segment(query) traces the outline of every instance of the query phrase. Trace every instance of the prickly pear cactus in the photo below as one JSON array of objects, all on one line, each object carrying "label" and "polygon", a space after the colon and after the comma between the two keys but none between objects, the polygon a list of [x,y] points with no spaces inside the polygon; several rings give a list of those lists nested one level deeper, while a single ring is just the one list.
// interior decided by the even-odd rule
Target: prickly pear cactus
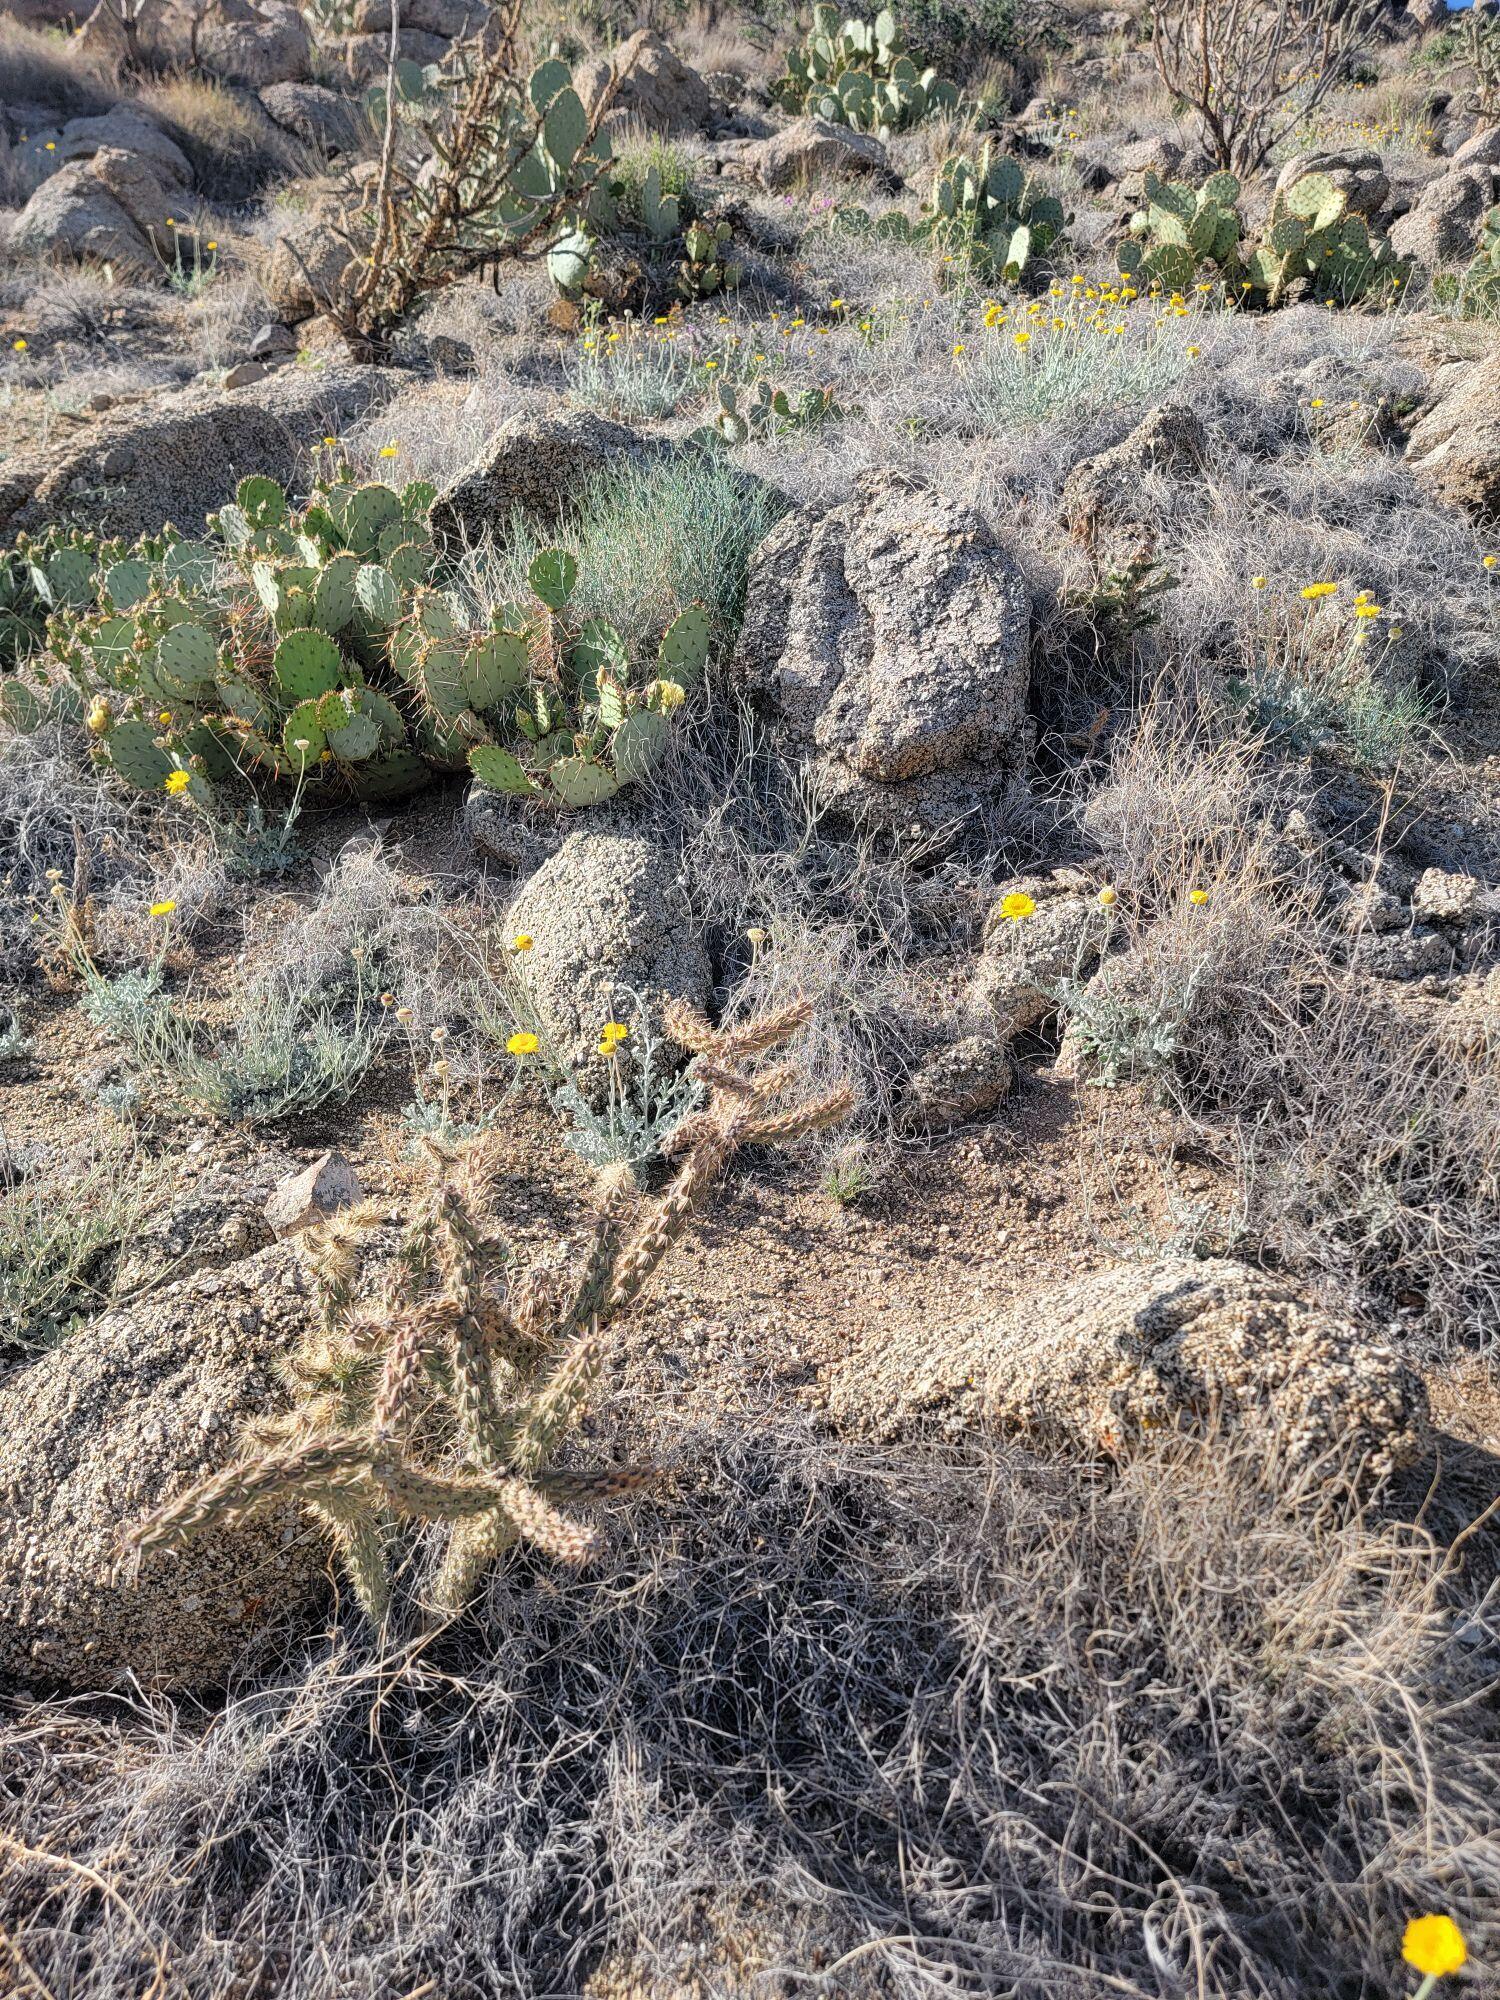
[{"label": "prickly pear cactus", "polygon": [[[543,550],[532,563],[528,578],[535,604],[505,607],[515,626],[498,632],[485,648],[485,669],[496,663],[514,699],[512,747],[491,739],[468,749],[467,765],[483,787],[506,796],[544,798],[571,810],[606,802],[624,785],[644,778],[669,742],[671,713],[684,702],[686,687],[700,676],[712,649],[712,624],[705,607],[694,603],[681,609],[660,637],[650,679],[632,669],[627,647],[616,629],[602,620],[573,621],[568,610],[577,579],[577,563],[565,550]],[[522,685],[519,662],[529,661],[535,678]]]},{"label": "prickly pear cactus", "polygon": [[1131,234],[1117,246],[1117,267],[1140,290],[1181,291],[1194,282],[1201,268],[1208,265],[1229,282],[1239,278],[1238,259],[1242,225],[1237,206],[1242,187],[1233,173],[1212,173],[1198,190],[1188,182],[1164,181],[1150,172],[1145,175],[1146,205],[1131,220]]},{"label": "prickly pear cactus", "polygon": [[1398,288],[1410,270],[1384,239],[1372,236],[1364,217],[1348,214],[1346,196],[1327,175],[1309,173],[1275,195],[1262,242],[1245,258],[1244,273],[1252,296],[1248,302],[1274,308],[1293,296],[1349,304]]},{"label": "prickly pear cactus", "polygon": [[772,85],[773,99],[789,111],[809,113],[885,139],[940,111],[957,108],[959,89],[930,68],[919,72],[909,53],[893,12],[884,8],[871,22],[854,16],[840,22],[837,6],[815,5],[812,25],[803,44],[789,51],[787,72]]}]

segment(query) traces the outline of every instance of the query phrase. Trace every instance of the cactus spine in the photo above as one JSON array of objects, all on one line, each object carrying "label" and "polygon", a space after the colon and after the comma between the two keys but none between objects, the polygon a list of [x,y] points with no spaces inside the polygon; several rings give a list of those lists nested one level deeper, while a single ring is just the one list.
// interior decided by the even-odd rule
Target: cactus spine
[{"label": "cactus spine", "polygon": [[507,1245],[491,1226],[498,1165],[479,1141],[457,1151],[431,1145],[438,1185],[405,1232],[397,1265],[406,1276],[395,1298],[361,1302],[364,1254],[379,1218],[372,1204],[336,1218],[311,1244],[317,1317],[287,1371],[297,1397],[289,1413],[251,1428],[247,1456],[129,1528],[124,1546],[129,1559],[230,1524],[285,1496],[299,1500],[332,1535],[361,1606],[377,1623],[386,1615],[402,1521],[445,1524],[447,1541],[424,1594],[441,1614],[461,1610],[490,1563],[520,1541],[569,1566],[584,1563],[597,1545],[597,1529],[564,1509],[635,1491],[649,1476],[631,1467],[562,1468],[556,1458],[608,1355],[610,1330],[634,1305],[728,1160],[745,1144],[784,1146],[848,1116],[853,1095],[844,1088],[782,1107],[786,1065],[757,1066],[754,1058],[788,1040],[811,1019],[811,1005],[800,1003],[721,1031],[690,1007],[668,1009],[667,1031],[694,1055],[710,1098],[677,1131],[678,1172],[660,1197],[627,1215],[621,1185],[607,1182],[588,1234],[570,1243],[562,1283],[554,1263],[542,1261],[515,1279]]}]

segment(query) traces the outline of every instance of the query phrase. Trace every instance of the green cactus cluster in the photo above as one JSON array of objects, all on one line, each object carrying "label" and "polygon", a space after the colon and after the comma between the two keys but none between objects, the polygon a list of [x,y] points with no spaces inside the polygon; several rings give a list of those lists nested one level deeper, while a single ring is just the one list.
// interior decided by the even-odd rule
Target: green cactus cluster
[{"label": "green cactus cluster", "polygon": [[838,8],[830,3],[814,6],[812,26],[803,45],[789,51],[787,73],[771,86],[773,99],[788,111],[812,114],[884,140],[941,110],[955,109],[959,101],[958,87],[929,68],[918,71],[892,11],[884,8],[872,22],[854,16],[840,21]]},{"label": "green cactus cluster", "polygon": [[1120,272],[1139,287],[1178,291],[1193,283],[1202,264],[1210,264],[1228,277],[1236,271],[1242,224],[1237,207],[1242,187],[1235,175],[1224,171],[1211,174],[1198,190],[1185,181],[1164,181],[1149,171],[1145,177],[1146,206],[1131,219],[1131,233],[1118,247],[1117,262]]},{"label": "green cactus cluster", "polygon": [[1123,275],[1139,286],[1181,292],[1209,265],[1246,303],[1272,309],[1294,295],[1350,303],[1402,277],[1407,269],[1384,240],[1372,236],[1365,218],[1348,213],[1347,197],[1326,174],[1308,174],[1276,193],[1263,238],[1246,252],[1242,245],[1242,225],[1237,206],[1241,185],[1231,173],[1219,171],[1196,190],[1187,182],[1164,182],[1152,174],[1145,175],[1146,206],[1131,219],[1131,234],[1118,245],[1117,264]]},{"label": "green cactus cluster", "polygon": [[1020,283],[1032,263],[1060,241],[1070,219],[1059,200],[1038,186],[1014,159],[999,154],[986,142],[977,161],[952,155],[937,168],[930,198],[917,221],[895,209],[872,220],[867,210],[843,205],[833,213],[838,227],[879,238],[935,247],[989,282]]},{"label": "green cactus cluster", "polygon": [[649,672],[633,669],[623,638],[607,621],[572,619],[569,608],[577,580],[576,558],[562,549],[538,553],[527,573],[534,603],[504,606],[491,651],[532,670],[528,681],[519,673],[507,690],[510,747],[494,740],[474,745],[466,754],[469,767],[484,788],[515,797],[544,796],[573,809],[602,803],[649,770],[668,743],[671,716],[706,663],[713,633],[709,613],[698,603],[682,608],[663,634]]},{"label": "green cactus cluster", "polygon": [[718,412],[703,434],[731,445],[743,444],[746,440],[772,438],[796,431],[816,428],[820,423],[844,415],[830,388],[812,386],[794,394],[763,379],[756,382],[741,401],[736,384],[721,378],[717,391]]},{"label": "green cactus cluster", "polygon": [[578,300],[593,288],[597,245],[607,240],[617,259],[635,260],[643,298],[672,292],[689,303],[736,288],[743,268],[731,255],[734,231],[728,219],[690,215],[688,196],[663,192],[659,167],[652,163],[637,188],[620,178],[598,187],[585,215],[555,240],[546,258],[550,277],[563,298]]},{"label": "green cactus cluster", "polygon": [[1269,308],[1281,303],[1292,290],[1308,291],[1314,299],[1350,303],[1405,275],[1407,268],[1384,239],[1372,237],[1366,219],[1348,212],[1346,196],[1327,175],[1309,173],[1275,196],[1263,239],[1244,261],[1244,276]]},{"label": "green cactus cluster", "polygon": [[[22,533],[11,550],[0,554],[0,675],[14,668],[41,645],[48,617],[52,611],[89,604],[101,546],[117,555],[124,552],[124,544],[101,545],[99,538],[82,529],[53,526],[35,538]],[[7,683],[0,693],[0,709],[18,685]]]},{"label": "green cactus cluster", "polygon": [[977,163],[961,156],[949,157],[938,169],[932,190],[930,234],[948,253],[960,256],[981,275],[995,282],[1020,283],[1031,259],[1045,253],[1061,236],[1069,219],[1059,199],[1037,187],[1013,158],[996,156],[987,142]]},{"label": "green cactus cluster", "polygon": [[668,715],[708,655],[709,617],[696,604],[681,611],[662,640],[655,678],[634,681],[619,634],[597,620],[571,630],[565,612],[577,575],[572,556],[547,550],[531,564],[532,603],[503,606],[480,625],[459,593],[444,588],[428,523],[432,486],[360,483],[341,470],[295,510],[276,481],[256,474],[240,481],[234,501],[208,519],[209,540],[195,542],[172,531],[131,545],[62,539],[20,548],[53,598],[42,648],[6,686],[4,713],[11,726],[30,731],[49,713],[82,714],[97,757],[125,783],[145,791],[189,791],[201,801],[235,775],[370,800],[397,798],[423,785],[434,770],[463,768],[474,750],[485,781],[571,806],[595,803],[644,772],[665,741]]}]

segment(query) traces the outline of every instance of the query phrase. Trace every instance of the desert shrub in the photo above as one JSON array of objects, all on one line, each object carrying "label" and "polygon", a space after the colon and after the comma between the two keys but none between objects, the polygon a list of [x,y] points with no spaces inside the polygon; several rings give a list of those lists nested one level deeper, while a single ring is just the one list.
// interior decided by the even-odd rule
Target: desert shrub
[{"label": "desert shrub", "polygon": [[1245,0],[1222,0],[1222,4],[1205,8],[1193,0],[1151,0],[1152,50],[1162,83],[1197,114],[1217,166],[1243,175],[1260,169],[1274,150],[1348,74],[1351,61],[1380,13],[1380,0],[1358,0],[1351,6],[1339,0],[1292,0],[1269,13]]},{"label": "desert shrub", "polygon": [[[693,599],[708,607],[718,649],[732,640],[740,619],[750,556],[786,506],[779,493],[708,454],[693,452],[603,476],[591,483],[557,533],[557,538],[578,560],[579,577],[573,603],[580,618],[604,618],[618,629],[627,647],[636,647],[660,618],[663,607]],[[479,569],[479,587],[491,601],[508,596],[549,535],[521,516],[511,526],[502,558]]]},{"label": "desert shrub", "polygon": [[[81,965],[84,1010],[120,1044],[124,1058],[125,1083],[107,1087],[102,1100],[121,1115],[134,1119],[205,1117],[230,1123],[267,1124],[349,1098],[376,1055],[380,1034],[378,1011],[360,964],[355,964],[353,1004],[344,1010],[315,1002],[302,984],[289,979],[237,995],[214,1017],[191,1018],[165,991],[159,961],[106,978],[89,960]],[[164,926],[172,913],[162,905]]]},{"label": "desert shrub", "polygon": [[772,1965],[813,1980],[833,1966],[850,2000],[931,1992],[1088,1996],[1186,1986],[1212,2000],[1355,2000],[1393,1985],[1405,1918],[1420,1909],[1451,1911],[1479,1956],[1494,1933],[1496,1748],[1485,1710],[1494,1664],[1463,1615],[1484,1587],[1452,1576],[1426,1530],[1301,1492],[1277,1492],[1244,1453],[1163,1438],[1112,1477],[978,1446],[960,1463],[913,1445],[894,1461],[751,1403],[688,1437],[660,1502],[628,1513],[584,1575],[512,1556],[462,1626],[389,1654],[347,1631],[201,1716],[162,1697],[123,1700],[105,1731],[81,1704],[16,1703],[7,1721],[4,1826],[14,1841],[3,1911],[38,1977],[81,2000],[144,1989],[162,1961],[185,1992],[218,2000],[268,1969],[288,2000],[374,2000],[436,1980],[450,1995],[579,1993],[603,1967],[675,1991],[739,1992]]}]

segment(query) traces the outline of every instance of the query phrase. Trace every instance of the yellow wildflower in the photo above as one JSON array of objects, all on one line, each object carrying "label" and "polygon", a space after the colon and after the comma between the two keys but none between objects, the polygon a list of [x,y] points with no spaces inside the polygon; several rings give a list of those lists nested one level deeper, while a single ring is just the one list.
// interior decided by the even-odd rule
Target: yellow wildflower
[{"label": "yellow wildflower", "polygon": [[506,1044],[507,1051],[517,1057],[533,1054],[537,1052],[540,1045],[537,1035],[529,1031],[519,1031],[509,1037]]},{"label": "yellow wildflower", "polygon": [[1033,898],[1024,892],[1012,891],[1005,896],[1001,903],[1001,912],[1007,918],[1013,921],[1019,921],[1034,913],[1036,906]]},{"label": "yellow wildflower", "polygon": [[1306,600],[1317,600],[1334,594],[1338,588],[1338,583],[1331,581],[1322,581],[1303,587],[1300,594]]},{"label": "yellow wildflower", "polygon": [[1189,900],[1192,905],[1200,907],[1207,904],[1209,897],[1208,892],[1201,888],[1194,888],[1189,895]]},{"label": "yellow wildflower", "polygon": [[191,782],[191,774],[185,770],[179,769],[169,773],[164,783],[164,788],[169,795],[177,796],[187,789]]},{"label": "yellow wildflower", "polygon": [[1460,1970],[1468,1960],[1467,1948],[1461,1932],[1453,1920],[1444,1915],[1429,1914],[1411,1920],[1406,1927],[1403,1939],[1402,1954],[1404,1960],[1431,1980]]},{"label": "yellow wildflower", "polygon": [[534,937],[530,933],[522,932],[516,934],[512,942],[513,950],[519,953],[528,951],[534,947]]},{"label": "yellow wildflower", "polygon": [[152,917],[163,918],[171,915],[178,908],[175,900],[167,899],[151,904],[149,913]]}]

